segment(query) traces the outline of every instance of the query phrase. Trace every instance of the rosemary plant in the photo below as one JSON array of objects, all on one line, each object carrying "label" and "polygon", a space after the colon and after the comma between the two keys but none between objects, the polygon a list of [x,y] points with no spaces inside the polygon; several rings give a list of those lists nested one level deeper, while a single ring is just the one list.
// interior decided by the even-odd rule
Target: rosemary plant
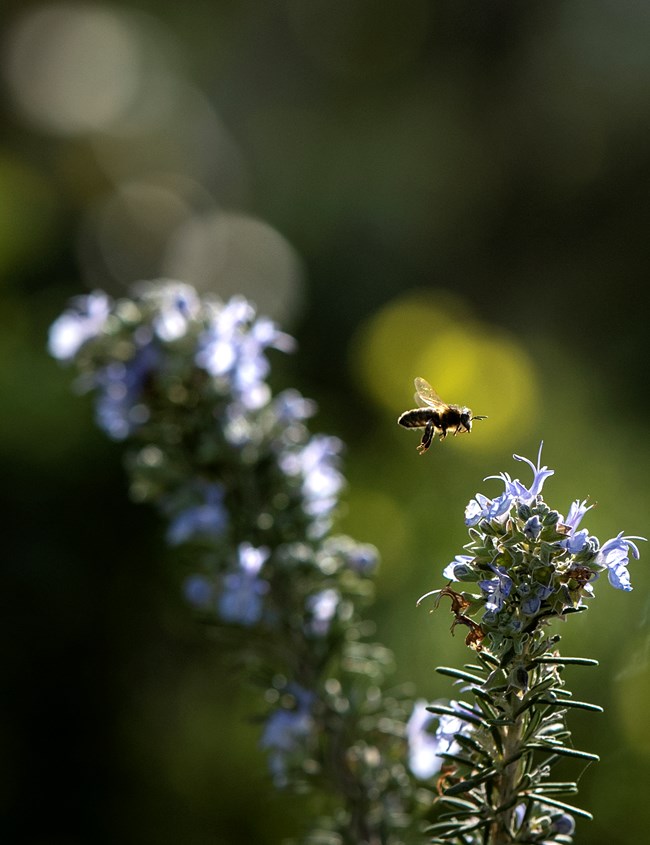
[{"label": "rosemary plant", "polygon": [[385,690],[393,659],[388,649],[369,640],[363,611],[372,599],[376,549],[330,531],[344,481],[340,468],[341,443],[337,438],[308,432],[307,420],[315,411],[314,403],[290,389],[274,396],[267,382],[270,350],[291,351],[294,341],[241,297],[225,303],[203,296],[187,285],[166,281],[136,285],[130,296],[115,300],[100,292],[77,298],[50,329],[50,350],[57,359],[76,365],[79,388],[93,393],[97,423],[112,439],[126,442],[125,458],[134,500],[154,504],[167,521],[167,539],[183,568],[185,596],[200,618],[212,627],[224,649],[259,689],[263,715],[260,744],[267,754],[272,781],[277,788],[308,789],[319,796],[322,814],[304,840],[312,845],[398,845],[409,826],[419,790],[406,765],[406,721],[413,705],[401,692]]},{"label": "rosemary plant", "polygon": [[436,820],[429,832],[434,843],[493,845],[571,843],[577,817],[591,817],[568,800],[577,790],[576,782],[551,779],[556,764],[567,757],[587,764],[597,757],[573,747],[565,718],[570,709],[598,711],[600,707],[573,699],[562,677],[567,665],[592,666],[596,661],[561,656],[548,622],[584,611],[599,573],[606,572],[613,587],[630,591],[629,556],[638,557],[637,537],[620,535],[602,544],[580,525],[590,506],[575,500],[565,517],[545,504],[541,491],[550,469],[522,458],[534,472],[530,487],[502,472],[504,493],[492,499],[477,493],[465,510],[469,544],[443,571],[448,584],[421,597],[450,604],[453,628],[462,627],[475,659],[462,669],[437,668],[461,687],[457,700],[414,707],[403,692],[386,689],[393,657],[384,646],[370,641],[364,611],[372,599],[377,556],[374,547],[331,532],[344,480],[340,470],[341,443],[334,437],[310,433],[307,423],[316,406],[292,389],[274,395],[268,384],[270,350],[291,351],[294,341],[241,297],[223,303],[174,281],[136,285],[130,296],[115,300],[100,292],[77,298],[50,330],[50,350],[57,359],[77,366],[79,389],[93,392],[97,422],[111,439],[123,441],[133,499],[154,504],[165,518],[168,544],[177,552],[187,600],[259,691],[264,713],[260,737],[274,786],[320,795],[321,814],[302,841],[314,845],[396,845],[415,840],[414,823],[428,794],[420,785],[437,777]]},{"label": "rosemary plant", "polygon": [[[577,792],[577,782],[553,780],[554,766],[567,757],[584,764],[598,759],[596,755],[574,748],[565,717],[570,710],[601,711],[596,705],[574,699],[562,676],[567,666],[594,666],[597,661],[576,657],[562,657],[557,649],[560,637],[549,630],[549,621],[585,611],[596,579],[605,571],[613,588],[630,591],[629,556],[638,557],[637,537],[620,535],[602,544],[579,524],[590,507],[585,501],[574,500],[566,517],[547,505],[542,496],[543,481],[554,472],[541,465],[541,445],[537,465],[515,454],[514,458],[530,465],[534,475],[530,487],[502,472],[505,491],[493,500],[478,493],[464,511],[470,543],[443,571],[449,584],[422,597],[448,602],[453,616],[452,630],[460,625],[467,630],[466,641],[476,659],[461,670],[441,665],[436,671],[452,678],[462,688],[458,700],[427,706],[421,701],[410,720],[411,766],[421,778],[438,774],[437,820],[430,829],[432,842],[465,845],[502,845],[536,843],[567,845],[572,841],[576,817],[590,819],[590,814],[567,800]],[[435,734],[429,733],[432,722],[437,722]]]}]

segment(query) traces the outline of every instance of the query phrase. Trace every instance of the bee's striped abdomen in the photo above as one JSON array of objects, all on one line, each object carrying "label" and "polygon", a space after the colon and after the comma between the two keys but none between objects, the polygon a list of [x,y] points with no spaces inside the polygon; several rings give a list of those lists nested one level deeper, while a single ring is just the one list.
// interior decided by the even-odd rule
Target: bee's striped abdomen
[{"label": "bee's striped abdomen", "polygon": [[398,424],[407,428],[416,428],[425,427],[429,422],[433,422],[434,427],[439,427],[440,421],[440,416],[438,412],[430,408],[419,408],[405,411],[398,419]]}]

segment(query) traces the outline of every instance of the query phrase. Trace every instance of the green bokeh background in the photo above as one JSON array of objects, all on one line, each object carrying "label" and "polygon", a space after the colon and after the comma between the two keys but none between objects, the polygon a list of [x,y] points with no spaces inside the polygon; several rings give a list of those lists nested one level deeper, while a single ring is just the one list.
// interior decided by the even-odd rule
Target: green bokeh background
[{"label": "green bokeh background", "polygon": [[[619,532],[649,535],[647,348],[650,256],[650,8],[630,0],[519,3],[502,0],[229,0],[86,4],[5,1],[2,12],[0,179],[0,355],[3,548],[0,840],[35,845],[276,843],[298,831],[310,808],[300,799],[272,793],[256,742],[262,705],[225,670],[222,657],[182,604],[175,562],[162,541],[163,525],[149,509],[129,503],[119,446],[94,429],[90,401],[73,395],[70,375],[46,355],[46,330],[70,296],[100,285],[118,296],[130,281],[172,271],[223,296],[240,289],[276,315],[300,342],[298,355],[274,361],[276,385],[294,384],[320,403],[314,426],[344,439],[349,483],[339,527],[382,551],[375,618],[379,637],[397,656],[397,680],[412,682],[420,697],[448,696],[451,687],[432,668],[466,659],[462,637],[450,638],[448,614],[415,607],[417,596],[440,585],[440,570],[466,542],[462,508],[477,490],[497,493],[500,484],[482,478],[502,470],[528,477],[511,453],[533,456],[544,438],[544,462],[557,470],[545,488],[547,502],[565,513],[576,496],[597,503],[584,522],[602,541]],[[601,667],[568,672],[576,696],[605,706],[605,715],[571,714],[576,745],[603,757],[581,775],[581,800],[596,821],[579,823],[577,842],[614,845],[645,840],[650,819],[646,785],[650,777],[648,553],[632,567],[633,593],[617,593],[602,579],[590,612],[561,626],[565,653],[596,657]],[[414,375],[427,377],[449,401],[461,401],[490,417],[467,438],[449,440],[419,459],[416,436],[395,426],[397,414],[410,406]]]}]

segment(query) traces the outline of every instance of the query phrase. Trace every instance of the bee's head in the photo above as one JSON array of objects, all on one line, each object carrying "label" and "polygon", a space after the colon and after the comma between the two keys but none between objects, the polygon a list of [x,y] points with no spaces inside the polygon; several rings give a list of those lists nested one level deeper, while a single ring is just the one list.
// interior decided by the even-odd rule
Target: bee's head
[{"label": "bee's head", "polygon": [[468,408],[462,408],[460,415],[460,426],[461,430],[465,430],[467,433],[471,432],[472,416],[472,411]]}]

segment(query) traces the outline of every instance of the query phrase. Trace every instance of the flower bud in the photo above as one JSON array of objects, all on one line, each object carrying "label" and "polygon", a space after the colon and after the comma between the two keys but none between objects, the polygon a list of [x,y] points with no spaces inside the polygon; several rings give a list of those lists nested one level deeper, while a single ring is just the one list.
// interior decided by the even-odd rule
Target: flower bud
[{"label": "flower bud", "polygon": [[497,613],[493,611],[486,611],[483,616],[480,623],[484,626],[490,626],[494,625],[497,621]]},{"label": "flower bud", "polygon": [[553,817],[552,824],[552,828],[555,833],[571,836],[574,832],[575,828],[575,822],[572,816],[567,813],[565,813]]},{"label": "flower bud", "polygon": [[532,512],[530,506],[526,504],[521,503],[518,508],[517,513],[518,517],[523,521],[528,520],[531,516]]},{"label": "flower bud", "polygon": [[457,564],[453,569],[454,578],[458,581],[474,581],[477,579],[477,575],[470,567],[465,564]]},{"label": "flower bud", "polygon": [[540,535],[542,528],[542,523],[537,515],[532,515],[526,522],[523,529],[524,536],[530,540],[536,540]]}]

